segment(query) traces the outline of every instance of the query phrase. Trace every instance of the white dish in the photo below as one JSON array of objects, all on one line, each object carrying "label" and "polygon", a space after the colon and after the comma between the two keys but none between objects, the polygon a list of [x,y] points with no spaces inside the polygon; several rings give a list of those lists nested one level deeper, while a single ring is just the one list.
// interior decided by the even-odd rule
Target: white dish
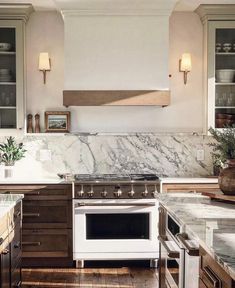
[{"label": "white dish", "polygon": [[223,83],[230,83],[234,82],[235,74],[235,70],[231,69],[218,69],[220,70],[216,70],[215,77],[216,75],[216,82]]},{"label": "white dish", "polygon": [[9,43],[0,43],[0,51],[9,51],[11,48],[13,46]]}]

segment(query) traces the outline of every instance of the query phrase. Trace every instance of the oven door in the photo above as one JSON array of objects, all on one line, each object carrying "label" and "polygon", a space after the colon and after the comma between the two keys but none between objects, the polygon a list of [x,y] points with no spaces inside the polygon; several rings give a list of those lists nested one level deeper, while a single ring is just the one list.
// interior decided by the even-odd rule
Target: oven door
[{"label": "oven door", "polygon": [[74,228],[74,237],[73,250],[74,260],[79,259],[89,260],[102,259],[139,259],[158,258],[157,223],[158,214],[155,200],[120,200],[117,201],[113,200],[83,200],[74,200]]}]

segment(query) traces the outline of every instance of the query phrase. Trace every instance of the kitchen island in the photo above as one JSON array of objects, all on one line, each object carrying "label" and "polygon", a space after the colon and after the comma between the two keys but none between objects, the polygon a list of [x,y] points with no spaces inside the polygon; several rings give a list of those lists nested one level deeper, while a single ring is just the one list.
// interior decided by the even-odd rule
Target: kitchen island
[{"label": "kitchen island", "polygon": [[[232,286],[222,286],[225,287],[234,287],[235,283],[235,212],[235,206],[231,204],[227,204],[219,202],[211,201],[208,197],[193,193],[186,193],[178,193],[163,194],[159,195],[159,200],[161,204],[180,225],[181,229],[197,242],[200,246],[201,250],[208,254],[226,273],[233,281],[231,279]],[[203,288],[208,286],[199,286]],[[202,255],[200,254],[202,263]]]}]

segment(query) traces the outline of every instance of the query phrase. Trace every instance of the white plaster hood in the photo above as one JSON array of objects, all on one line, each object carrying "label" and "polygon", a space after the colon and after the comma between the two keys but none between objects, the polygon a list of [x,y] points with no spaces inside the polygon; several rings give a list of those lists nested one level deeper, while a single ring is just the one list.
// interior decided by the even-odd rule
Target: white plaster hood
[{"label": "white plaster hood", "polygon": [[108,0],[81,0],[77,1],[73,0],[56,0],[56,4],[63,16],[64,22],[65,44],[65,65],[64,90],[154,90],[169,91],[169,85],[168,56],[169,36],[169,17],[177,1],[178,0],[118,0],[114,1]]}]

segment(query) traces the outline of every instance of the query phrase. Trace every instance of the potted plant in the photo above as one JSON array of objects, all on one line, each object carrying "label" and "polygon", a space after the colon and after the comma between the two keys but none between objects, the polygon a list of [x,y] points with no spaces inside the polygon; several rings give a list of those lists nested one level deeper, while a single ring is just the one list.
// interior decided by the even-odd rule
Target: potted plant
[{"label": "potted plant", "polygon": [[15,164],[16,161],[18,161],[24,157],[25,155],[26,149],[25,151],[23,143],[21,143],[17,144],[14,137],[10,136],[11,137],[7,138],[6,143],[4,143],[0,144],[1,162],[5,164],[5,177],[12,177],[13,173],[13,168]]},{"label": "potted plant", "polygon": [[[213,159],[216,159],[217,164],[219,160],[221,164],[221,170],[219,174],[219,185],[224,194],[235,195],[235,130],[227,127],[221,131],[210,128],[209,131],[214,139],[217,141],[209,144],[213,148],[212,155]],[[227,166],[227,167],[223,169],[223,166]]]}]

